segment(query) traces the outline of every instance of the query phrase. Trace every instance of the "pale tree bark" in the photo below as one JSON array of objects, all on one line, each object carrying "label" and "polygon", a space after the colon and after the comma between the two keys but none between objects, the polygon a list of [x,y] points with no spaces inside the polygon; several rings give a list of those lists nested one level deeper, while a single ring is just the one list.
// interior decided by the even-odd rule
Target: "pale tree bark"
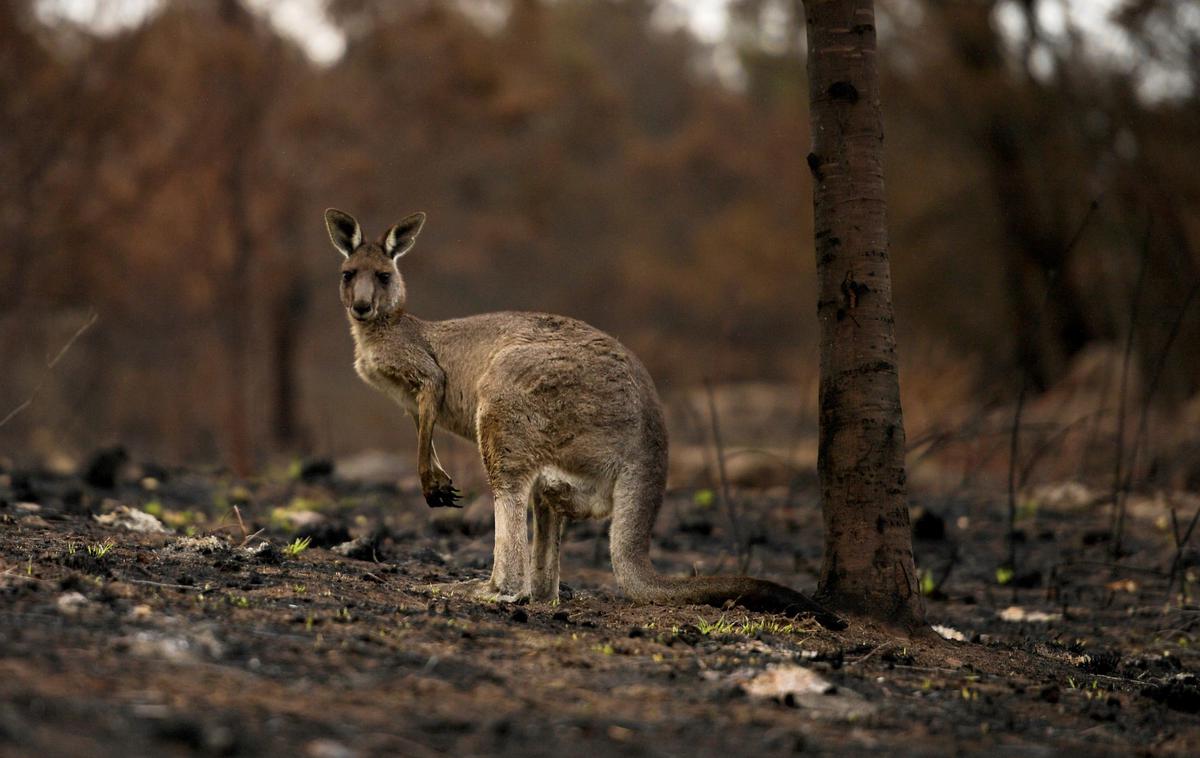
[{"label": "pale tree bark", "polygon": [[911,630],[924,627],[924,609],[913,559],[905,483],[905,436],[900,402],[889,263],[883,169],[883,137],[877,73],[875,24],[872,0],[807,0],[808,68],[813,147],[808,161],[814,177],[815,245],[819,283],[818,315],[820,324],[820,435],[818,464],[824,519],[824,557],[817,595],[822,602],[840,610]]}]

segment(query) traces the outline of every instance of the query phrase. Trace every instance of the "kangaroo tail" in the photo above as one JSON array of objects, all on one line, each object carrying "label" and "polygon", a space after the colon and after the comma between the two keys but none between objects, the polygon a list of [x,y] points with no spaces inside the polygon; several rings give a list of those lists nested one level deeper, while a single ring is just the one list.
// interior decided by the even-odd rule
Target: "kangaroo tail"
[{"label": "kangaroo tail", "polygon": [[846,621],[802,593],[779,584],[747,576],[670,577],[658,574],[649,563],[648,557],[641,561],[618,558],[618,554],[614,549],[613,558],[614,572],[624,592],[634,601],[664,605],[704,604],[720,607],[731,601],[752,611],[811,616],[824,627],[833,630],[846,629]]},{"label": "kangaroo tail", "polygon": [[655,482],[622,477],[615,488],[611,535],[611,555],[614,573],[624,592],[634,601],[662,605],[706,604],[720,607],[731,601],[753,611],[812,616],[822,626],[834,630],[846,629],[845,621],[804,594],[773,582],[746,576],[672,577],[659,574],[649,560],[650,533],[661,499],[662,487]]}]

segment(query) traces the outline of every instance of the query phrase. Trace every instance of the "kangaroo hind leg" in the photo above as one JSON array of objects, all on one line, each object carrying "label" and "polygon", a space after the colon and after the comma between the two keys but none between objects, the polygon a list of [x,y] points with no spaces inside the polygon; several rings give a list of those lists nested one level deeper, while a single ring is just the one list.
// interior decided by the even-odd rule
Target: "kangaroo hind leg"
[{"label": "kangaroo hind leg", "polygon": [[558,599],[560,571],[560,545],[566,519],[563,512],[554,501],[555,489],[544,487],[540,481],[533,492],[533,539],[530,568],[532,600],[542,602],[551,602]]},{"label": "kangaroo hind leg", "polygon": [[530,579],[528,569],[528,536],[527,521],[529,486],[521,488],[494,489],[495,527],[495,539],[492,574],[484,592],[504,601],[515,602],[530,599]]},{"label": "kangaroo hind leg", "polygon": [[558,597],[560,569],[560,543],[567,520],[582,520],[604,518],[612,511],[612,486],[602,480],[568,473],[554,466],[544,466],[533,489],[534,517],[534,535],[531,568],[534,600],[552,601]]}]

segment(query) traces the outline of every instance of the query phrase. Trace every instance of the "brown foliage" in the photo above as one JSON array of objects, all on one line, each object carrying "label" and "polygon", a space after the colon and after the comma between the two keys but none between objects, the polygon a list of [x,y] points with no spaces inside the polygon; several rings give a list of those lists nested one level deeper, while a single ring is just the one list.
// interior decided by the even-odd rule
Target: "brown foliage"
[{"label": "brown foliage", "polygon": [[[557,311],[586,319],[630,344],[663,385],[712,379],[810,380],[816,356],[807,119],[797,18],[760,13],[762,2],[737,1],[730,42],[743,65],[744,88],[728,87],[698,65],[707,52],[688,34],[656,27],[652,0],[518,2],[500,27],[479,23],[467,3],[340,0],[329,7],[347,37],[347,54],[328,68],[317,67],[259,16],[231,0],[219,3],[168,2],[139,26],[109,35],[40,20],[30,2],[0,3],[0,282],[1,414],[28,397],[52,354],[95,308],[100,320],[63,361],[36,404],[0,431],[0,452],[20,457],[82,451],[117,438],[156,460],[215,459],[247,469],[278,448],[334,453],[367,445],[408,445],[409,429],[367,391],[351,393],[350,344],[336,298],[336,261],[322,237],[320,211],[332,204],[352,210],[373,230],[419,208],[431,215],[421,246],[405,260],[413,311],[429,319],[506,308]],[[1155,217],[1146,296],[1158,309],[1139,326],[1138,353],[1151,366],[1195,273],[1197,177],[1186,161],[1199,112],[1196,96],[1154,104],[1137,98],[1133,83],[1060,46],[1055,78],[1039,79],[1007,64],[981,71],[963,63],[958,22],[928,9],[916,19],[882,1],[891,34],[882,61],[898,329],[912,356],[951,354],[1010,387],[1021,317],[1017,296],[1040,292],[1045,273],[1024,263],[1018,289],[1010,271],[1024,244],[1014,234],[985,123],[987,112],[1006,112],[1023,165],[1015,191],[1035,208],[1040,240],[1074,228],[1091,198],[1104,197],[1096,223],[1066,267],[1091,337],[1116,340],[1124,331],[1144,219]],[[1142,28],[1171,2],[1164,0],[1126,18],[1149,58],[1177,55],[1178,46]],[[1183,397],[1196,391],[1195,355],[1178,347],[1162,395]],[[1181,326],[1176,345],[1194,344],[1200,313]],[[902,375],[917,388],[935,383],[940,370]],[[1059,345],[1046,373],[1051,384],[1067,359]],[[994,35],[982,41],[1007,60]],[[1049,317],[1045,340],[1063,330]]]}]

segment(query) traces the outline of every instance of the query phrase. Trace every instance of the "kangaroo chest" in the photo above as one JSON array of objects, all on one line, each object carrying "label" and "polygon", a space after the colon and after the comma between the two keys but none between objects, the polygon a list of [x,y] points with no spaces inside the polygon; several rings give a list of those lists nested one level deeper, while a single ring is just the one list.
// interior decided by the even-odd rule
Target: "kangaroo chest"
[{"label": "kangaroo chest", "polygon": [[423,338],[409,339],[403,333],[395,335],[374,335],[355,332],[355,370],[364,381],[390,398],[415,418],[418,413],[418,396],[429,390],[438,404],[436,422],[438,426],[467,439],[474,440],[476,431],[476,381],[471,374],[453,361],[446,367],[442,366],[432,348]]},{"label": "kangaroo chest", "polygon": [[359,344],[356,349],[355,370],[363,380],[395,401],[411,414],[416,414],[416,400],[415,395],[417,387],[413,377],[407,375],[403,368],[384,360],[377,349],[367,344]]}]

